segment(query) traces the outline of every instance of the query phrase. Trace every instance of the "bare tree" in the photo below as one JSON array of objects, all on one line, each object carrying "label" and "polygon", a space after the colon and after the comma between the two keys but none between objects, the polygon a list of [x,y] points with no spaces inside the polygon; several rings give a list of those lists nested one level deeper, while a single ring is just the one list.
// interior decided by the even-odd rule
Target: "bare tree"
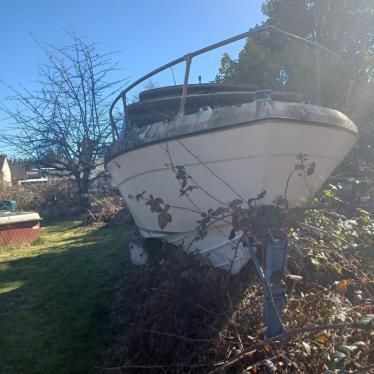
[{"label": "bare tree", "polygon": [[50,45],[44,46],[37,42],[38,46],[44,51],[47,58],[47,64],[40,65],[38,82],[40,89],[31,91],[23,87],[18,89],[9,87],[14,95],[7,99],[13,101],[17,105],[1,105],[1,109],[6,113],[12,122],[11,126],[12,131],[3,137],[2,141],[15,150],[17,156],[36,159],[41,165],[69,173],[74,178],[79,194],[84,198],[88,191],[90,184],[101,175],[91,171],[101,162],[105,148],[111,138],[111,130],[108,116],[109,98],[119,87],[121,81],[109,81],[108,76],[117,69],[117,64],[112,61],[113,53],[99,54],[95,43],[90,43],[73,33],[68,33],[72,44],[61,47]]}]

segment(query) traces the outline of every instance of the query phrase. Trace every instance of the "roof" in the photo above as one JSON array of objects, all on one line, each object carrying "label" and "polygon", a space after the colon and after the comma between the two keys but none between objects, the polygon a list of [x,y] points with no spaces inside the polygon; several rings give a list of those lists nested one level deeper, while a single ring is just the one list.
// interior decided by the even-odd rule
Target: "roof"
[{"label": "roof", "polygon": [[19,180],[26,179],[26,166],[24,162],[14,161],[12,163],[12,160],[9,164],[9,165],[11,172],[12,180]]},{"label": "roof", "polygon": [[5,161],[7,158],[5,155],[0,155],[0,168],[1,170],[3,166]]}]

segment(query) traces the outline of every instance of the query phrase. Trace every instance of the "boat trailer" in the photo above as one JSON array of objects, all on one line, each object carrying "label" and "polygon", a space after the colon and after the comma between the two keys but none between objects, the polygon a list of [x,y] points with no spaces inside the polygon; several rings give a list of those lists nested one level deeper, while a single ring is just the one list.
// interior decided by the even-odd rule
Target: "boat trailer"
[{"label": "boat trailer", "polygon": [[275,238],[269,230],[266,236],[266,244],[265,267],[264,269],[254,248],[248,239],[246,242],[249,247],[249,250],[252,256],[251,259],[255,267],[263,286],[264,297],[263,304],[263,319],[267,329],[265,334],[268,338],[280,335],[285,332],[282,321],[283,305],[286,293],[284,288],[281,287],[280,281],[285,271],[287,251],[287,238]]}]

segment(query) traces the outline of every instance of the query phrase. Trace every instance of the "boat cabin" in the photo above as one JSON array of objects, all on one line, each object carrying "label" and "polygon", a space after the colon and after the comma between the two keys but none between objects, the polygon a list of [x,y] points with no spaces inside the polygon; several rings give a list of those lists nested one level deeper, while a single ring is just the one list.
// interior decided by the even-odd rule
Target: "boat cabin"
[{"label": "boat cabin", "polygon": [[[188,84],[184,114],[192,114],[200,111],[213,109],[221,107],[244,104],[262,98],[270,98],[274,100],[289,102],[303,102],[303,96],[299,94],[291,92],[275,92],[252,85],[222,84],[209,83],[205,84]],[[163,121],[169,121],[176,117],[180,110],[181,102],[183,91],[183,85],[177,85],[151,89],[139,93],[139,101],[126,106],[126,114],[127,124],[133,127],[140,127]]]}]

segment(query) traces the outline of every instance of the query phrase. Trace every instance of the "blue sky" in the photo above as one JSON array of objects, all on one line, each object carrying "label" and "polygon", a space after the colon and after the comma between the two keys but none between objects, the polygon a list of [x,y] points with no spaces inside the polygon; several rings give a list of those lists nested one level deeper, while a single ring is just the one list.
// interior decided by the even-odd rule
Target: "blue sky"
[{"label": "blue sky", "polygon": [[[60,45],[68,41],[64,28],[69,28],[93,41],[99,43],[99,52],[120,51],[116,58],[122,70],[116,74],[116,78],[128,78],[132,81],[151,70],[171,60],[187,53],[223,39],[245,31],[256,24],[262,23],[265,19],[261,12],[261,0],[191,0],[187,1],[177,0],[138,0],[134,1],[124,0],[65,0],[61,1],[43,0],[0,0],[0,46],[1,50],[0,67],[0,79],[11,85],[21,84],[28,88],[34,88],[33,80],[37,79],[37,65],[44,61],[43,53],[34,43],[31,32],[38,41]],[[225,50],[235,55],[242,45],[238,44],[224,48],[210,55],[195,60],[191,72],[191,82],[196,81],[199,74],[205,82],[213,79],[218,69],[220,57]],[[173,84],[171,71],[153,79],[155,84]],[[0,84],[0,100],[3,100],[10,90]],[[175,68],[174,72],[179,83],[182,78],[182,69]]]}]

